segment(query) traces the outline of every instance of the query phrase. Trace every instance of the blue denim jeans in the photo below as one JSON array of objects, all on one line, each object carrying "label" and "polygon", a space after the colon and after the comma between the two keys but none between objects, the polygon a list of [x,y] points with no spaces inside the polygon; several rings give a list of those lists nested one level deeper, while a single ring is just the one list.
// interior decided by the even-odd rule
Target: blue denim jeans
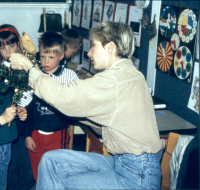
[{"label": "blue denim jeans", "polygon": [[11,144],[13,143],[7,143],[9,144],[0,145],[0,186],[1,190],[6,190],[7,186],[7,179],[8,167],[11,157]]},{"label": "blue denim jeans", "polygon": [[117,155],[113,157],[101,155],[95,153],[81,152],[70,150],[53,150],[55,151],[50,151],[44,154],[40,162],[38,172],[38,179],[36,189],[39,190],[53,190],[76,189],[160,189],[161,181],[161,177],[160,162],[162,154],[162,150],[155,154],[148,154],[146,153],[140,156],[136,156],[132,154]]}]

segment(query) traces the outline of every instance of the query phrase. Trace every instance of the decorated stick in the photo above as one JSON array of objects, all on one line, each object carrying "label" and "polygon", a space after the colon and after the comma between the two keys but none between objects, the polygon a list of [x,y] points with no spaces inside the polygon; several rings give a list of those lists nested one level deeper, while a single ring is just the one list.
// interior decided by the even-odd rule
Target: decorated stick
[{"label": "decorated stick", "polygon": [[44,27],[44,32],[46,32],[46,17],[45,8],[43,8],[43,15]]}]

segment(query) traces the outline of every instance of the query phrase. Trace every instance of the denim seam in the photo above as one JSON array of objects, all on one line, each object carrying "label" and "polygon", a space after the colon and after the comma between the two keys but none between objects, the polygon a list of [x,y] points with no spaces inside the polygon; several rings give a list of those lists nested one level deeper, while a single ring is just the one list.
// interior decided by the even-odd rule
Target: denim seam
[{"label": "denim seam", "polygon": [[135,173],[136,174],[142,175],[141,174],[142,171],[140,171],[134,170],[130,168],[123,164],[123,161],[122,163],[121,158],[119,158],[119,160],[122,166],[131,171]]},{"label": "denim seam", "polygon": [[85,168],[98,172],[101,170],[97,170],[93,168],[86,166],[79,165],[65,164],[60,164],[60,165],[56,165],[60,167],[61,166],[61,167],[63,166],[70,167],[74,167]]}]

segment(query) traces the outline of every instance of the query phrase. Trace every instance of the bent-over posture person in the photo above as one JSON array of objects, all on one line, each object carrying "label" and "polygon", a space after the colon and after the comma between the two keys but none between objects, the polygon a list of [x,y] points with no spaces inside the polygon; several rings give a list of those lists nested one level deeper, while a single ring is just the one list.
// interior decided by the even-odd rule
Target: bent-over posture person
[{"label": "bent-over posture person", "polygon": [[13,54],[10,60],[12,65],[13,69],[23,69],[29,73],[29,84],[33,88],[36,95],[44,100],[66,115],[80,117],[85,117],[85,124],[91,121],[102,126],[102,136],[104,145],[113,157],[103,155],[95,153],[80,152],[71,150],[57,150],[48,152],[43,155],[39,166],[37,188],[38,190],[51,189],[57,190],[66,189],[160,189],[161,177],[160,162],[165,143],[160,139],[152,100],[144,76],[134,67],[132,61],[128,58],[134,53],[134,35],[132,29],[126,24],[107,21],[99,24],[97,28],[90,29],[90,37],[92,41],[92,46],[88,54],[91,59],[95,69],[104,70],[104,71],[96,74],[93,78],[73,81],[67,84],[61,84],[32,66],[31,62],[21,54]]}]

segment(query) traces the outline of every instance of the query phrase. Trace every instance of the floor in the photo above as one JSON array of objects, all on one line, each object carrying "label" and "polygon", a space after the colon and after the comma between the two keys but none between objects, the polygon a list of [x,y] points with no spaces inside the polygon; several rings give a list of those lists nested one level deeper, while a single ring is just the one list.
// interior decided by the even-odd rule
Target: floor
[{"label": "floor", "polygon": [[[80,151],[85,151],[86,149],[86,135],[84,134],[78,134],[74,135],[73,150]],[[30,190],[36,190],[35,184]]]}]

